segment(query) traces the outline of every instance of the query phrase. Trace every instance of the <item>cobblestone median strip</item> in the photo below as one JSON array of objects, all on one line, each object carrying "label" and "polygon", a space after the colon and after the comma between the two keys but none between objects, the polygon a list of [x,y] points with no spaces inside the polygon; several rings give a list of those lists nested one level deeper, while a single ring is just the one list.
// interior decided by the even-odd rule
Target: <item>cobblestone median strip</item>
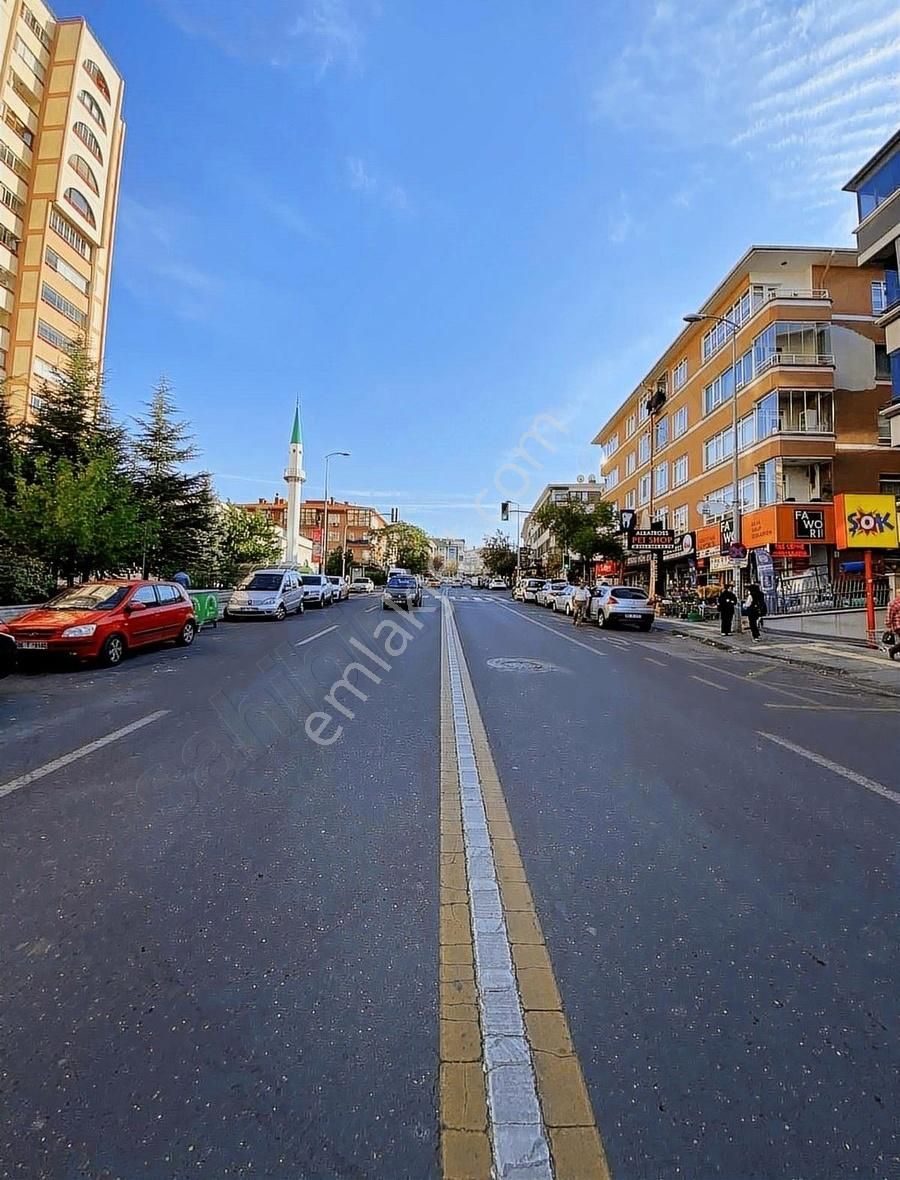
[{"label": "cobblestone median strip", "polygon": [[[493,1171],[481,1171],[444,1151],[444,1180],[492,1175],[503,1180],[608,1180],[610,1175],[539,924],[458,637],[451,604],[445,602],[442,653],[443,749],[447,778],[442,781],[442,806],[453,776],[466,878],[455,877],[456,885],[466,885],[473,968],[471,997],[476,999],[481,1046],[481,1066]],[[442,1063],[442,1126],[446,1124]],[[461,933],[464,906],[454,917]]]}]

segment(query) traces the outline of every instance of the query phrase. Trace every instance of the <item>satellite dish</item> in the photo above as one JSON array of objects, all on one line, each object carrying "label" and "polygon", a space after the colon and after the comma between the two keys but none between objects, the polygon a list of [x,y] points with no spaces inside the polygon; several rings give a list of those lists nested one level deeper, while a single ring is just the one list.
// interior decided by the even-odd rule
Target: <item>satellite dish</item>
[{"label": "satellite dish", "polygon": [[577,483],[581,483],[585,482],[585,477],[582,473],[577,476]]},{"label": "satellite dish", "polygon": [[588,477],[588,482],[592,484],[594,484],[597,482],[597,478],[594,474],[590,474]]},{"label": "satellite dish", "polygon": [[723,501],[715,500],[706,500],[701,502],[697,505],[697,509],[700,514],[704,516],[710,516],[723,515],[730,506]]}]

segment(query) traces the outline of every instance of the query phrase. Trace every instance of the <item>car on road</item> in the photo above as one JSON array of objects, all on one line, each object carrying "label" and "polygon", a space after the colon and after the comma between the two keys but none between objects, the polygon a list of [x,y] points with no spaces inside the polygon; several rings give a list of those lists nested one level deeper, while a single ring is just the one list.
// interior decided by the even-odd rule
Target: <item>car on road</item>
[{"label": "car on road", "polygon": [[638,587],[617,585],[601,585],[593,588],[588,611],[588,618],[595,620],[598,626],[602,628],[623,625],[637,626],[641,631],[650,631],[655,618],[655,608],[650,604],[647,592]]},{"label": "car on road", "polygon": [[16,642],[4,624],[0,622],[0,679],[6,677],[16,668]]},{"label": "car on road", "polygon": [[15,639],[18,657],[56,655],[97,661],[106,666],[117,666],[129,651],[139,647],[172,640],[183,646],[190,646],[196,637],[197,627],[193,605],[186,590],[177,583],[122,579],[92,582],[69,588],[42,606],[27,612],[9,623],[9,631]]},{"label": "car on road", "polygon": [[325,575],[317,574],[302,574],[298,576],[301,582],[303,603],[307,606],[316,606],[320,608],[331,606],[334,600],[334,587]]},{"label": "car on road", "polygon": [[415,606],[421,606],[423,601],[421,588],[415,577],[408,575],[389,578],[382,592],[382,609],[390,609],[400,607],[408,610]]},{"label": "car on road", "polygon": [[514,597],[523,602],[535,602],[537,599],[537,594],[544,583],[542,579],[534,578],[527,578],[518,584],[514,592]]},{"label": "car on road", "polygon": [[552,599],[551,608],[554,613],[563,613],[569,616],[573,614],[573,597],[576,587],[572,585],[566,585],[564,589],[555,594]]},{"label": "car on road", "polygon": [[503,578],[495,577],[490,580],[488,587],[489,590],[507,590],[507,583]]},{"label": "car on road", "polygon": [[350,587],[347,578],[340,576],[328,576],[328,581],[333,585],[334,601],[344,601],[349,597]]},{"label": "car on road", "polygon": [[297,572],[276,567],[256,569],[245,577],[231,596],[224,610],[225,619],[248,617],[264,617],[281,621],[291,614],[302,614],[304,608],[302,587]]},{"label": "car on road", "polygon": [[549,608],[552,604],[552,600],[556,593],[560,592],[565,589],[568,584],[565,580],[551,580],[544,582],[536,597],[537,604]]},{"label": "car on road", "polygon": [[349,588],[349,593],[354,594],[362,593],[366,594],[374,592],[375,585],[371,578],[364,577],[357,577],[351,582]]}]

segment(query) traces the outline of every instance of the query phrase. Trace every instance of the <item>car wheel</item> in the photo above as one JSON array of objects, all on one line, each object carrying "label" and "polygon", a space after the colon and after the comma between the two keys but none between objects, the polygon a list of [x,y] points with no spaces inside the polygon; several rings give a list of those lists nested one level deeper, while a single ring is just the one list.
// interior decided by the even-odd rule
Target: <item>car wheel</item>
[{"label": "car wheel", "polygon": [[608,627],[608,621],[601,607],[598,612],[597,619],[597,626],[602,629]]},{"label": "car wheel", "polygon": [[124,638],[121,634],[113,633],[105,640],[100,653],[99,662],[106,667],[114,667],[119,665],[124,658],[126,647]]},{"label": "car wheel", "polygon": [[280,602],[274,613],[275,620],[279,622],[284,621],[287,613],[283,603]]},{"label": "car wheel", "polygon": [[197,628],[195,622],[189,618],[185,623],[176,641],[179,646],[190,646],[196,637],[197,633]]}]

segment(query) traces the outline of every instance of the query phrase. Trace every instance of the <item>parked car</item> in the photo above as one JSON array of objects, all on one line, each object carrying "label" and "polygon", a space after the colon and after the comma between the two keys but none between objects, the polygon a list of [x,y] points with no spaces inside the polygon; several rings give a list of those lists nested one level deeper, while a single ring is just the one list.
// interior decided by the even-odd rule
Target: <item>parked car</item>
[{"label": "parked car", "polygon": [[542,579],[532,578],[528,578],[521,582],[516,588],[513,595],[523,602],[537,602],[537,595],[544,583]]},{"label": "parked car", "polygon": [[3,623],[0,623],[0,679],[6,677],[15,669],[16,661],[16,644],[15,640]]},{"label": "parked car", "polygon": [[564,589],[568,584],[565,580],[553,580],[544,582],[536,597],[537,604],[546,607],[551,607],[553,595]]},{"label": "parked car", "polygon": [[489,590],[503,590],[507,589],[507,583],[503,578],[495,577],[490,580],[488,587]]},{"label": "parked car", "polygon": [[349,588],[349,593],[354,594],[363,593],[367,594],[375,591],[375,583],[369,577],[357,577],[351,582]]},{"label": "parked car", "polygon": [[545,591],[545,598],[544,605],[553,608],[558,597],[572,588],[566,580],[561,582],[553,582],[549,591]]},{"label": "parked car", "polygon": [[328,576],[328,579],[334,588],[333,592],[335,601],[343,601],[347,599],[350,591],[349,582],[344,576]]},{"label": "parked car", "polygon": [[334,587],[325,575],[317,574],[303,574],[299,575],[302,586],[302,597],[305,605],[313,605],[321,608],[332,605],[334,598]]},{"label": "parked car", "polygon": [[223,613],[227,619],[256,616],[269,618],[281,621],[289,614],[302,614],[304,607],[300,576],[295,571],[273,567],[255,570],[245,577],[230,598]]},{"label": "parked car", "polygon": [[408,575],[389,578],[383,590],[382,597],[382,609],[401,607],[405,609],[410,609],[415,606],[421,606],[423,601],[421,588],[414,577]]},{"label": "parked car", "polygon": [[551,607],[554,613],[563,613],[569,616],[573,613],[573,597],[576,587],[572,585],[566,585],[564,589],[553,595]]},{"label": "parked car", "polygon": [[643,631],[650,631],[655,617],[654,607],[650,604],[647,593],[642,589],[636,587],[616,585],[594,586],[589,605],[589,619],[594,619],[600,628],[621,625],[635,625]]},{"label": "parked car", "polygon": [[193,605],[186,590],[177,583],[137,580],[110,580],[88,583],[68,589],[38,608],[27,612],[9,623],[9,631],[15,639],[18,654],[59,655],[97,661],[108,666],[118,665],[128,651],[146,645],[172,640],[183,646],[192,644],[197,632]]}]

